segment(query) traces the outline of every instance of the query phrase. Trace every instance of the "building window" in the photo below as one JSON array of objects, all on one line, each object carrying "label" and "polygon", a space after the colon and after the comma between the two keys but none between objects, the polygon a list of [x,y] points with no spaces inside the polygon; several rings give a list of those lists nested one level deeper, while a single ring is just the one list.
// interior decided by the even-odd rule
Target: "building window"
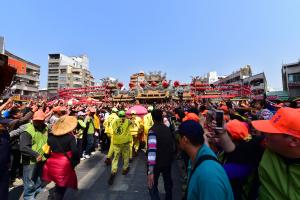
[{"label": "building window", "polygon": [[65,76],[61,76],[60,75],[59,80],[64,81],[66,81],[66,77]]},{"label": "building window", "polygon": [[59,72],[58,69],[49,69],[49,74],[55,74]]},{"label": "building window", "polygon": [[49,58],[52,59],[59,59],[60,58],[60,54],[49,54]]},{"label": "building window", "polygon": [[49,76],[48,79],[50,81],[58,81],[58,77],[56,76]]},{"label": "building window", "polygon": [[80,75],[80,72],[73,72],[74,75]]},{"label": "building window", "polygon": [[48,87],[51,88],[57,88],[58,86],[58,84],[56,83],[48,83]]},{"label": "building window", "polygon": [[291,83],[300,82],[300,73],[295,73],[291,74],[288,74],[288,82]]},{"label": "building window", "polygon": [[59,63],[49,63],[49,68],[58,68],[59,67]]},{"label": "building window", "polygon": [[36,86],[36,82],[35,81],[29,80],[29,85],[32,86]]},{"label": "building window", "polygon": [[65,74],[66,73],[66,69],[61,69],[60,72],[61,74]]},{"label": "building window", "polygon": [[61,88],[65,88],[67,86],[64,84],[60,84],[59,86],[60,90]]},{"label": "building window", "polygon": [[21,90],[17,89],[14,91],[14,94],[21,94]]},{"label": "building window", "polygon": [[76,84],[73,85],[74,88],[78,88],[82,87],[82,85]]}]

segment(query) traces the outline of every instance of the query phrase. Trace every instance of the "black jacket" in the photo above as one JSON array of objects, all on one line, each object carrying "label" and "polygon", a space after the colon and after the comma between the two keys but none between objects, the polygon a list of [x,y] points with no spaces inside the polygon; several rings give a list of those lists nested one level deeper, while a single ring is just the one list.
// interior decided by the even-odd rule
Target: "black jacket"
[{"label": "black jacket", "polygon": [[151,130],[156,133],[157,146],[156,153],[156,163],[155,168],[161,169],[167,167],[169,167],[171,164],[173,159],[174,145],[174,140],[171,132],[169,128],[162,123],[154,123],[150,130]]}]

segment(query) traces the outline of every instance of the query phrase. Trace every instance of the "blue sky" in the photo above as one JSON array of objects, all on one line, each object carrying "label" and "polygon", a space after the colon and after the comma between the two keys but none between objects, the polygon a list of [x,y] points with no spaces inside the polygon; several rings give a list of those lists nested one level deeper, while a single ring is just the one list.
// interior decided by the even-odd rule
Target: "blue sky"
[{"label": "blue sky", "polygon": [[88,0],[84,1],[70,0],[29,0],[23,1],[11,0],[1,2],[1,16],[0,35],[5,36],[6,49],[22,57],[42,66],[41,73],[41,87],[45,87],[47,82],[47,64],[48,54],[59,52],[68,55],[88,54],[90,61],[90,69],[97,79],[107,76],[117,77],[124,82],[128,82],[129,75],[135,72],[159,70],[166,72],[169,79],[190,81],[190,75],[202,75],[210,71],[216,70],[219,75],[225,75],[247,64],[252,66],[254,73],[265,72],[269,83],[274,88],[282,88],[281,67],[282,63],[297,62],[300,56],[300,28],[299,24],[300,14],[300,0],[294,0],[190,0]]}]

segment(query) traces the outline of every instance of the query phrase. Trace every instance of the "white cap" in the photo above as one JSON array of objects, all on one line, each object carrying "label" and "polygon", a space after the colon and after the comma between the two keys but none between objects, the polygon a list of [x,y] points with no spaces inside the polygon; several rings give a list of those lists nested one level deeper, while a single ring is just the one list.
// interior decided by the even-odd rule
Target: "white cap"
[{"label": "white cap", "polygon": [[77,116],[82,116],[87,115],[83,112],[81,111],[77,113]]}]

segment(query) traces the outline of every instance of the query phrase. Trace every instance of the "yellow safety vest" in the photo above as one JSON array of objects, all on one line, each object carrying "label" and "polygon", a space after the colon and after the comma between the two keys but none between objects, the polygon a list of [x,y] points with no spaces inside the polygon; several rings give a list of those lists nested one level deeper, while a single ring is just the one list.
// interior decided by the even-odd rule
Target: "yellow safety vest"
[{"label": "yellow safety vest", "polygon": [[122,122],[122,119],[118,119],[114,121],[113,126],[113,144],[124,144],[132,141],[132,136],[131,136],[129,128],[131,124],[131,122],[127,119],[126,118],[124,122]]},{"label": "yellow safety vest", "polygon": [[116,113],[113,113],[109,115],[108,118],[104,121],[103,125],[105,129],[105,133],[109,136],[111,136],[113,132],[113,128],[112,127],[115,120],[119,118]]},{"label": "yellow safety vest", "polygon": [[144,126],[144,133],[147,134],[148,134],[149,129],[153,126],[154,122],[153,122],[151,113],[149,113],[145,115],[143,119],[144,123],[143,122]]},{"label": "yellow safety vest", "polygon": [[98,129],[99,131],[100,127],[100,121],[99,117],[95,114],[94,115],[94,125],[95,129]]},{"label": "yellow safety vest", "polygon": [[[27,133],[31,135],[32,139],[32,150],[36,152],[40,155],[42,156],[42,160],[44,161],[46,160],[45,153],[43,149],[44,146],[47,145],[48,134],[48,130],[47,126],[43,131],[44,132],[37,131],[34,127],[32,123],[28,123],[25,130]],[[30,161],[31,165],[32,164],[36,163],[36,160],[32,158]]]},{"label": "yellow safety vest", "polygon": [[130,126],[130,131],[131,135],[137,135],[139,132],[142,126],[142,120],[141,118],[136,116],[134,119],[133,121],[132,119],[132,124]]}]

